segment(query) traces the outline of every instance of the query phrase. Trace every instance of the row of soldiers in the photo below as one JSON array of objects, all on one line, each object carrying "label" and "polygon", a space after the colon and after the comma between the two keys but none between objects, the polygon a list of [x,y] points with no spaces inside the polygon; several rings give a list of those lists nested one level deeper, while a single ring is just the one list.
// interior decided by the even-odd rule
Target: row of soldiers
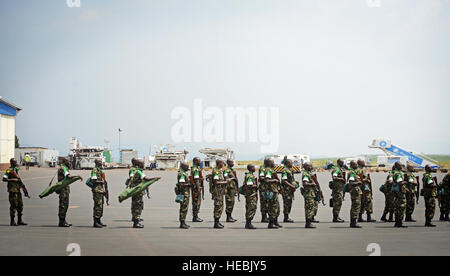
[{"label": "row of soldiers", "polygon": [[[189,165],[183,162],[178,173],[175,191],[180,208],[180,228],[187,229],[186,218],[188,212],[190,195],[192,191],[193,222],[203,222],[198,218],[205,180],[209,181],[211,194],[214,202],[214,228],[221,229],[225,226],[219,222],[223,212],[225,200],[227,221],[232,223],[236,221],[232,216],[236,195],[244,194],[246,202],[246,220],[245,229],[255,229],[252,222],[256,213],[259,198],[262,218],[260,222],[267,223],[269,229],[283,228],[279,223],[280,209],[279,195],[281,194],[283,202],[284,223],[293,223],[289,216],[291,211],[296,190],[300,189],[304,202],[306,222],[305,228],[315,228],[314,223],[320,223],[315,218],[317,214],[320,200],[325,205],[322,190],[315,174],[311,163],[303,163],[302,180],[302,185],[295,180],[292,160],[284,159],[280,180],[275,169],[274,160],[266,159],[256,175],[256,167],[252,164],[248,164],[243,183],[240,188],[233,161],[228,159],[226,163],[218,159],[210,175],[204,178],[200,166],[200,159],[195,158],[189,174]],[[365,172],[365,162],[361,160],[350,162],[350,168],[345,167],[343,161],[339,159],[336,166],[332,167],[332,180],[329,185],[332,192],[331,204],[334,224],[346,222],[339,217],[346,192],[351,196],[350,228],[362,228],[357,222],[377,222],[372,218],[373,210],[373,192],[371,176]],[[403,223],[406,214],[406,221],[415,222],[412,217],[416,202],[419,198],[419,177],[414,177],[414,168],[410,165],[405,168],[399,163],[395,163],[384,184],[380,189],[386,197],[386,207],[381,220],[385,222],[394,222],[393,217],[395,213],[395,227],[406,227]],[[423,176],[423,183],[422,196],[424,196],[426,209],[426,227],[435,227],[431,222],[434,215],[436,200],[439,197],[442,221],[449,221],[450,199],[450,174],[446,175],[442,183],[438,184],[436,178],[432,177],[432,167],[425,166],[426,172]],[[367,221],[362,217],[367,214]],[[389,219],[385,218],[389,214]]]}]

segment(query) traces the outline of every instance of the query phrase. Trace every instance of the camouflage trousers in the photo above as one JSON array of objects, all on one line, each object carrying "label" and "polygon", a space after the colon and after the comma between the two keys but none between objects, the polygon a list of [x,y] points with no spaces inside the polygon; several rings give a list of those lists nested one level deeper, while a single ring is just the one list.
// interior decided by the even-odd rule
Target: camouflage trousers
[{"label": "camouflage trousers", "polygon": [[93,209],[93,217],[97,219],[101,218],[103,217],[104,201],[104,194],[102,193],[98,193],[94,192],[93,195],[94,206]]},{"label": "camouflage trousers", "polygon": [[429,219],[433,219],[434,215],[435,215],[436,203],[436,198],[434,197],[426,197],[424,198],[425,204],[425,217]]},{"label": "camouflage trousers", "polygon": [[290,192],[285,190],[284,194],[282,195],[283,201],[283,211],[284,215],[289,215],[291,212],[293,202],[294,198],[294,193]]},{"label": "camouflage trousers", "polygon": [[59,211],[58,215],[61,220],[65,219],[66,217],[69,205],[70,194],[68,190],[66,189],[62,191],[61,192],[59,195]]},{"label": "camouflage trousers", "polygon": [[312,220],[315,215],[315,204],[318,202],[312,197],[306,197],[304,198],[305,206],[305,216],[306,220]]},{"label": "camouflage trousers", "polygon": [[416,199],[415,195],[409,194],[410,193],[406,194],[406,215],[412,215],[415,209]]},{"label": "camouflage trousers", "polygon": [[253,220],[257,210],[258,197],[258,193],[259,192],[255,191],[253,193],[249,192],[245,197],[246,199],[246,220]]},{"label": "camouflage trousers", "polygon": [[442,196],[441,202],[440,205],[440,209],[441,213],[445,214],[449,214],[450,208],[450,196]]},{"label": "camouflage trousers", "polygon": [[9,193],[10,211],[10,216],[14,218],[16,211],[18,215],[21,216],[23,212],[23,203],[22,194],[19,192],[11,192]]},{"label": "camouflage trousers", "polygon": [[[187,216],[189,204],[190,196],[190,191],[189,187],[185,188],[179,188],[179,194],[183,194],[184,195],[184,199],[183,203],[180,203],[179,218],[180,221],[185,221]],[[197,204],[197,202],[194,203]]]},{"label": "camouflage trousers", "polygon": [[394,203],[395,219],[401,221],[403,221],[405,215],[406,207],[406,195],[403,193],[395,193],[394,196]]},{"label": "camouflage trousers", "polygon": [[259,192],[260,204],[261,214],[266,215],[268,214],[269,207],[268,205],[268,201],[265,199],[264,194],[265,190],[264,185],[260,185]]},{"label": "camouflage trousers", "polygon": [[143,193],[137,195],[132,197],[131,209],[132,219],[135,220],[139,220],[141,216],[143,208],[144,208],[143,197]]},{"label": "camouflage trousers", "polygon": [[278,193],[274,193],[273,198],[272,200],[267,200],[268,207],[268,211],[269,219],[271,220],[277,220],[280,214],[280,209],[279,198]]},{"label": "camouflage trousers", "polygon": [[393,213],[394,211],[394,197],[392,193],[385,193],[385,204],[384,213]]},{"label": "camouflage trousers", "polygon": [[351,202],[352,200],[350,214],[351,219],[358,219],[361,209],[362,195],[356,191],[352,191],[351,194]]},{"label": "camouflage trousers", "polygon": [[192,195],[193,199],[192,204],[192,212],[194,217],[197,217],[200,212],[201,203],[202,199],[201,194],[201,190],[200,192],[196,189],[196,185],[192,186]]},{"label": "camouflage trousers", "polygon": [[226,206],[225,211],[226,209],[226,214],[232,214],[234,208],[236,195],[237,190],[234,181],[225,186],[225,202]]},{"label": "camouflage trousers", "polygon": [[364,192],[361,198],[361,207],[360,214],[364,214],[365,211],[368,214],[372,214],[373,212],[373,201],[372,196],[370,192]]},{"label": "camouflage trousers", "polygon": [[223,213],[224,205],[224,196],[220,194],[217,194],[214,198],[214,219],[220,219]]},{"label": "camouflage trousers", "polygon": [[332,193],[333,205],[333,215],[335,216],[339,216],[342,206],[344,198],[343,193],[343,187],[341,188],[337,188],[333,189]]}]

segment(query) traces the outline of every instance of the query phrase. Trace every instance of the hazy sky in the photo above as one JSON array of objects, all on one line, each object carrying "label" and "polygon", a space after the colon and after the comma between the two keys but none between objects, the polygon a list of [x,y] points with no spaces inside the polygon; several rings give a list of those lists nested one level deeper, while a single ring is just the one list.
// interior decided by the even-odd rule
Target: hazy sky
[{"label": "hazy sky", "polygon": [[[367,147],[374,137],[388,137],[395,143],[415,151],[430,153],[450,153],[450,112],[448,108],[450,97],[450,0],[380,0],[380,7],[369,7],[366,0],[329,1],[271,0],[161,0],[157,1],[81,0],[81,8],[69,8],[64,0],[32,1],[0,1],[0,95],[24,109],[17,117],[17,132],[22,146],[42,146],[59,149],[62,154],[67,154],[70,137],[77,136],[84,144],[103,145],[104,138],[111,139],[112,148],[118,149],[118,128],[123,128],[122,147],[139,149],[141,155],[147,154],[150,144],[171,143],[171,129],[175,122],[170,116],[176,105],[193,109],[193,99],[202,99],[204,107],[249,106],[280,107],[280,153],[303,153],[315,156],[346,156],[362,153],[382,153]],[[239,159],[253,159],[261,157],[259,144],[255,143],[218,144],[234,148]],[[188,143],[177,145],[196,154],[199,148],[215,144]]]}]

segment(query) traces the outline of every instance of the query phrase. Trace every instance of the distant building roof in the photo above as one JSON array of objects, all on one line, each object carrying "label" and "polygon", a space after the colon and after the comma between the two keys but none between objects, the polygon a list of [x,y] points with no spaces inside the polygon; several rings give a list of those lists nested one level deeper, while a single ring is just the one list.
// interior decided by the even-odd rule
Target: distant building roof
[{"label": "distant building roof", "polygon": [[2,96],[0,96],[0,114],[14,116],[16,116],[18,111],[22,111],[20,110],[22,109],[4,100]]}]

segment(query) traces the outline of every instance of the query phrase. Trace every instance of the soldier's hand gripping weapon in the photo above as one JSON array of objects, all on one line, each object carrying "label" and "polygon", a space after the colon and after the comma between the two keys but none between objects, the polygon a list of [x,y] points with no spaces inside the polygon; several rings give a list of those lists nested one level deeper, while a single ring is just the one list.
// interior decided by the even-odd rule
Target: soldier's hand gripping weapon
[{"label": "soldier's hand gripping weapon", "polygon": [[23,190],[25,197],[30,198],[32,198],[29,195],[28,191],[26,187],[19,176],[17,174],[15,171],[12,171],[12,177],[17,179],[18,181],[18,183],[21,189]]},{"label": "soldier's hand gripping weapon", "polygon": [[106,203],[108,207],[109,205],[109,194],[108,183],[107,183],[105,174],[103,171],[102,176],[102,178],[104,182],[105,193]]},{"label": "soldier's hand gripping weapon", "polygon": [[322,200],[323,207],[324,206],[326,206],[324,196],[319,183],[317,179],[317,175],[315,173],[313,176],[312,174],[312,179],[316,185],[319,193]]}]

